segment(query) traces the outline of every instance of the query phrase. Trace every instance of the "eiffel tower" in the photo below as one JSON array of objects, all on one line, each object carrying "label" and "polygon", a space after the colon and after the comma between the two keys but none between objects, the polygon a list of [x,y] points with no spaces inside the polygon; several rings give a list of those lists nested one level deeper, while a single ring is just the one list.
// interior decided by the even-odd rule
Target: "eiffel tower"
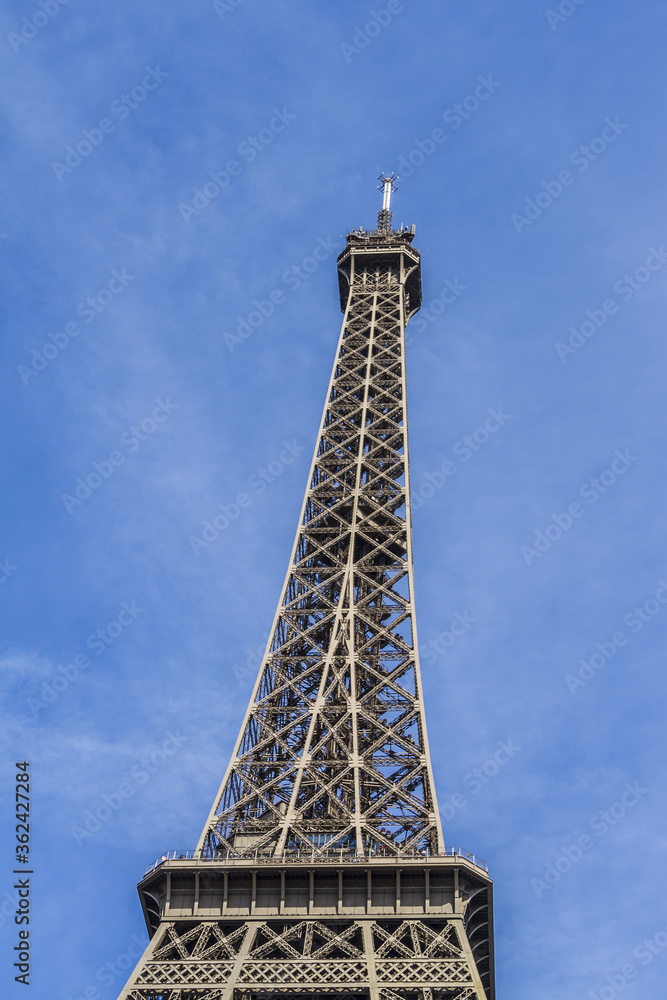
[{"label": "eiffel tower", "polygon": [[167,855],[148,870],[138,889],[151,941],[120,997],[127,1000],[493,1000],[492,884],[485,867],[467,854],[444,846],[431,769],[413,615],[413,583],[405,367],[405,325],[421,304],[420,255],[412,246],[415,228],[393,230],[390,201],[396,177],[380,177],[383,202],[375,231],[351,231],[337,262],[343,323],[291,560],[261,667],[231,761],[195,852]]}]

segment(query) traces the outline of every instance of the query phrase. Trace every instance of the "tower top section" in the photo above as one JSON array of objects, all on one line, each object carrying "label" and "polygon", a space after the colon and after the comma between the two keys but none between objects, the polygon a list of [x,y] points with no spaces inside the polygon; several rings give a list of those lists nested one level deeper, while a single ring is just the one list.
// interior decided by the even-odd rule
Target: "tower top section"
[{"label": "tower top section", "polygon": [[415,226],[394,229],[392,225],[391,195],[397,188],[397,176],[380,174],[378,188],[383,194],[382,207],[378,214],[377,229],[367,231],[362,227],[347,234],[345,248],[338,257],[339,285],[341,310],[345,312],[352,284],[363,276],[364,284],[382,279],[397,280],[404,286],[406,297],[406,320],[420,308],[421,297],[420,254],[411,245],[415,235]]},{"label": "tower top section", "polygon": [[362,227],[347,234],[348,243],[357,241],[361,238],[366,239],[378,238],[394,240],[398,238],[409,243],[415,238],[415,226],[409,227],[401,227],[398,231],[392,228],[391,196],[397,189],[398,176],[392,173],[388,176],[382,174],[378,176],[379,183],[378,188],[383,194],[383,200],[382,207],[378,214],[378,222],[376,230],[368,231]]}]

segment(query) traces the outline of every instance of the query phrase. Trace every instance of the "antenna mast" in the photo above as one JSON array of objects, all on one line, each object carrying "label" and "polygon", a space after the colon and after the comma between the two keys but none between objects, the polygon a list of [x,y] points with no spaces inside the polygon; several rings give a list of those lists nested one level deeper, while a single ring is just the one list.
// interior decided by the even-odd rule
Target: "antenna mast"
[{"label": "antenna mast", "polygon": [[390,209],[391,195],[397,188],[397,183],[398,177],[393,173],[389,176],[379,175],[378,179],[380,183],[377,190],[383,191],[383,203],[382,208],[378,215],[378,231],[387,232],[391,231],[392,214]]}]

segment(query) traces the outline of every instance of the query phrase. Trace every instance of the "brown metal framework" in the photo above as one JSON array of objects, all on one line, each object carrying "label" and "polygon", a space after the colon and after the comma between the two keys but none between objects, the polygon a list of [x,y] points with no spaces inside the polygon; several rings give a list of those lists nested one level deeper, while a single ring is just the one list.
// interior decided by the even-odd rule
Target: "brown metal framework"
[{"label": "brown metal framework", "polygon": [[344,319],[293,553],[266,652],[233,755],[193,859],[166,861],[148,873],[139,888],[152,940],[121,997],[133,1000],[258,1000],[298,996],[307,1000],[356,996],[376,1000],[493,1000],[491,884],[485,869],[445,852],[431,771],[412,607],[413,585],[405,369],[405,324],[421,302],[420,257],[412,245],[414,231],[391,228],[387,179],[383,178],[386,199],[375,232],[351,232],[338,263]]}]

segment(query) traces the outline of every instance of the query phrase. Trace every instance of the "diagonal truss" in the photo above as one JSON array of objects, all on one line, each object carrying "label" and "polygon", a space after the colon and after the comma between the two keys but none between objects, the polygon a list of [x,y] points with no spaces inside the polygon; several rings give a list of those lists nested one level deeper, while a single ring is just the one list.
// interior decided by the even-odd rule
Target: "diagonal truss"
[{"label": "diagonal truss", "polygon": [[265,921],[230,925],[225,935],[214,922],[168,926],[157,936],[152,955],[138,974],[133,989],[126,994],[128,1000],[144,1000],[148,996],[186,1000],[222,1000],[232,987],[236,998],[267,997],[354,995],[355,987],[361,997],[367,997],[371,980],[377,983],[375,990],[380,998],[407,1000],[478,1000],[478,982],[455,925],[443,919],[433,926],[417,919],[373,921],[367,925],[353,920],[327,921],[308,919],[295,921]]},{"label": "diagonal truss", "polygon": [[345,315],[292,558],[266,652],[235,751],[198,847],[204,858],[216,858],[227,853],[280,856],[295,850],[351,850],[362,856],[378,851],[437,850],[442,847],[429,758],[414,627],[404,340],[406,318],[418,307],[419,255],[411,248],[412,232],[381,229],[370,235],[350,234],[339,264],[345,300]]}]

